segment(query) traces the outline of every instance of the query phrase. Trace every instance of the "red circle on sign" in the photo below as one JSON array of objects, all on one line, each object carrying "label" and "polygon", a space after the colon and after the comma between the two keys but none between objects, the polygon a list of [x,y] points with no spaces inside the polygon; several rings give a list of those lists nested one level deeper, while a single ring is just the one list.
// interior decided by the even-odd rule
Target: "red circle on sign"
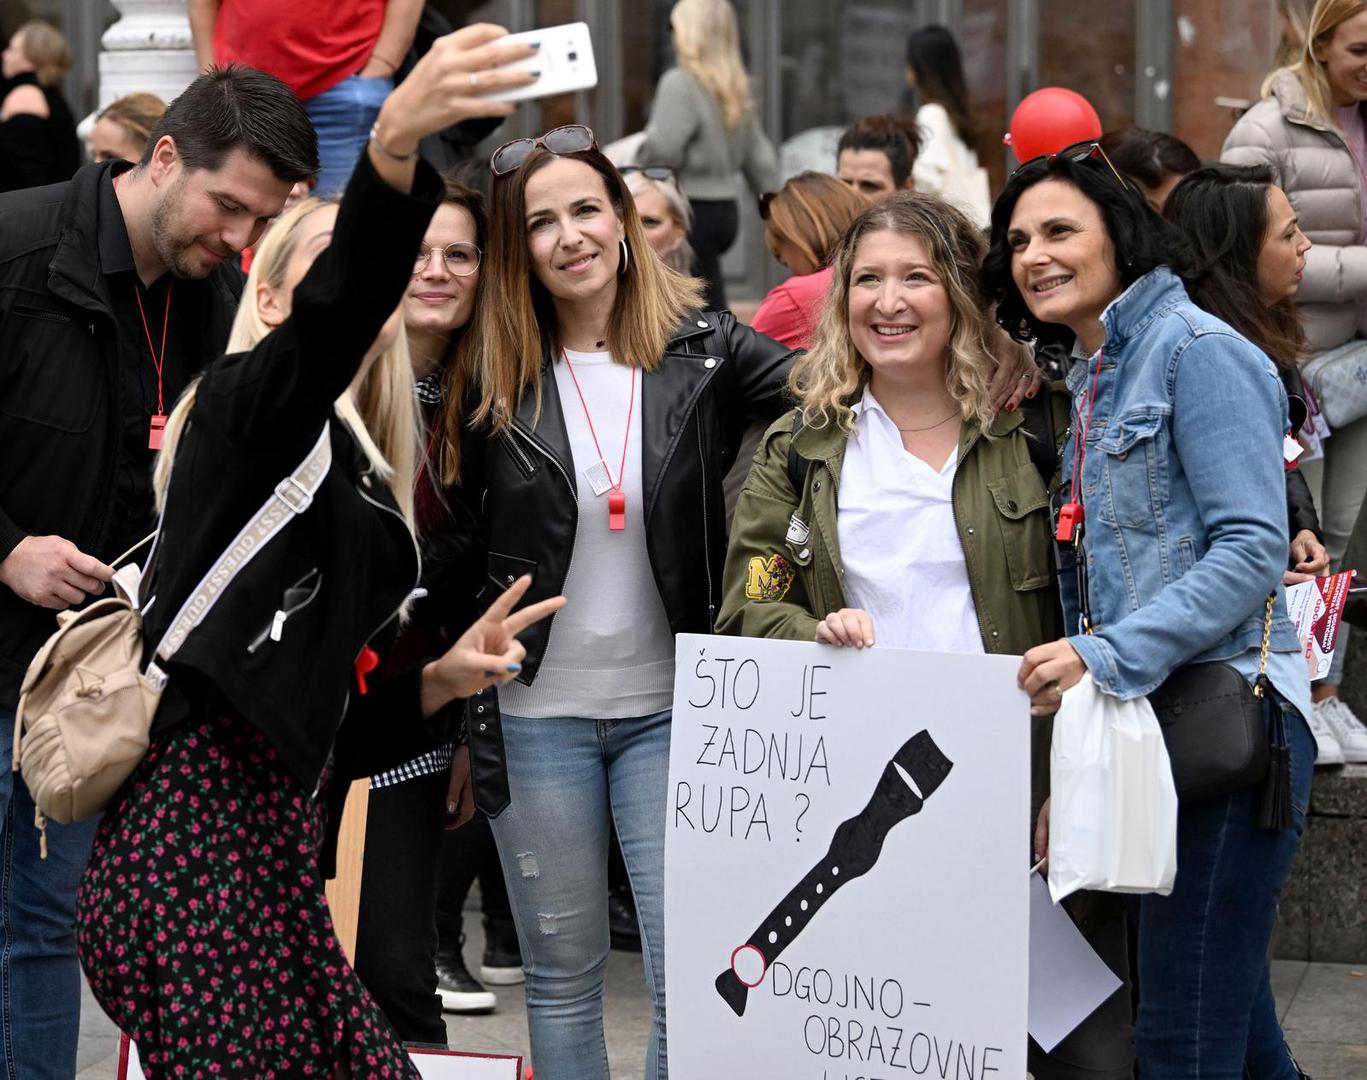
[{"label": "red circle on sign", "polygon": [[[762,952],[755,946],[751,944],[744,944],[736,948],[731,955],[731,967],[739,981],[748,987],[753,988],[759,985],[767,972],[767,962]],[[738,955],[747,950],[753,951],[759,957],[761,968],[759,976],[752,982],[745,979],[741,976],[736,966]]]}]

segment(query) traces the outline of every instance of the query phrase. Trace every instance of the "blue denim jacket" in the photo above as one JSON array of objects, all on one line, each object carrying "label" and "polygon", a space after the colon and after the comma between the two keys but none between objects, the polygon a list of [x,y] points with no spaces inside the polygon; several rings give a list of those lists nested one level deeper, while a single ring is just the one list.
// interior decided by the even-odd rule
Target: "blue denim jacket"
[{"label": "blue denim jacket", "polygon": [[[1245,659],[1259,650],[1266,596],[1277,589],[1271,644],[1275,651],[1299,651],[1279,581],[1287,562],[1288,540],[1282,443],[1287,426],[1287,398],[1275,366],[1257,347],[1190,301],[1183,285],[1168,269],[1158,268],[1136,281],[1101,315],[1105,333],[1081,472],[1085,554],[1093,633],[1082,634],[1076,579],[1066,571],[1061,578],[1066,625],[1080,629],[1070,640],[1101,690],[1126,699],[1149,693],[1180,665],[1195,661]],[[1076,362],[1067,379],[1074,398],[1073,423],[1064,453],[1065,493],[1069,490],[1080,423],[1085,424],[1099,357]]]}]

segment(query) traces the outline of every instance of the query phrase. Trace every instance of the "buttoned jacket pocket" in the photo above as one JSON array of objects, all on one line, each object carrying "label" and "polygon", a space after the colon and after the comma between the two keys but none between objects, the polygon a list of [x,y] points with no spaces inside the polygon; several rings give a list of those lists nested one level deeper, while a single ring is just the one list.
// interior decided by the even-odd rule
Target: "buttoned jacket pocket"
[{"label": "buttoned jacket pocket", "polygon": [[1012,586],[1018,591],[1038,589],[1052,584],[1048,527],[1048,496],[1038,470],[1032,462],[1026,462],[1011,472],[988,482],[987,486],[997,510],[997,520]]},{"label": "buttoned jacket pocket", "polygon": [[1167,501],[1168,477],[1168,433],[1165,425],[1171,410],[1164,407],[1148,406],[1125,413],[1112,420],[1095,445],[1101,460],[1101,490],[1097,510],[1099,518],[1106,523],[1124,527],[1153,529]]}]

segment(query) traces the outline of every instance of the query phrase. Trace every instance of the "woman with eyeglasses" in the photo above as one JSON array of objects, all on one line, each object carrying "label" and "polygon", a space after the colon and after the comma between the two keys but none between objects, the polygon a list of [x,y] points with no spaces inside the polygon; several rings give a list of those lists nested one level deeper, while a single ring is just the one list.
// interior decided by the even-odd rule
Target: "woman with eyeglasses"
[{"label": "woman with eyeglasses", "polygon": [[[1019,338],[1067,340],[1080,358],[1067,377],[1074,403],[1054,533],[1066,568],[1061,577],[1067,637],[1026,651],[1019,676],[1037,715],[1056,711],[1064,693],[1088,673],[1101,692],[1125,699],[1152,693],[1186,664],[1226,664],[1267,701],[1268,738],[1286,747],[1287,769],[1270,773],[1268,783],[1179,805],[1176,883],[1170,896],[1138,896],[1138,1063],[1145,1080],[1185,1077],[1274,1080],[1299,1076],[1278,1024],[1268,978],[1267,951],[1282,883],[1299,843],[1315,754],[1315,742],[1303,718],[1309,710],[1308,674],[1286,611],[1280,578],[1287,558],[1283,439],[1287,426],[1287,398],[1274,364],[1243,336],[1192,303],[1174,270],[1181,248],[1171,228],[1116,173],[1094,142],[1026,163],[1011,177],[994,208],[984,281],[1002,325]],[[1036,834],[1037,857],[1048,854],[1048,804]]]},{"label": "woman with eyeglasses", "polygon": [[693,221],[692,205],[684,194],[672,169],[664,166],[643,166],[627,165],[619,169],[634,199],[646,238],[665,266],[683,275],[691,275],[694,256],[688,237]]},{"label": "woman with eyeglasses", "polygon": [[700,282],[667,271],[649,245],[627,186],[584,126],[572,125],[495,150],[487,290],[500,301],[476,310],[481,365],[473,430],[463,433],[459,495],[475,519],[483,560],[478,603],[486,603],[523,574],[533,574],[532,602],[564,592],[569,602],[555,620],[523,636],[527,654],[516,681],[472,701],[469,729],[477,805],[490,815],[510,892],[526,974],[532,1054],[538,1080],[599,1080],[608,1076],[602,1017],[603,977],[609,948],[606,869],[609,822],[615,823],[636,901],[653,1014],[645,1073],[653,1080],[665,1077],[663,857],[675,633],[709,633],[715,618],[726,542],[721,485],[748,420],[778,415],[792,354],[724,314],[702,310]]},{"label": "woman with eyeglasses", "polygon": [[[446,743],[371,778],[355,952],[355,969],[403,1041],[439,1045],[447,1042],[443,1012],[488,1012],[497,998],[467,971],[462,956],[462,908],[471,883],[478,877],[485,920],[486,977],[518,982],[522,976],[506,891],[488,823],[460,805],[464,779],[469,779],[468,748]],[[474,360],[471,337],[464,333],[479,296],[480,266],[488,221],[481,194],[445,173],[444,194],[422,238],[403,300],[403,317],[420,418],[420,456],[414,487],[414,513],[423,555],[422,597],[414,601],[404,632],[377,675],[409,666],[420,656],[442,653],[474,614],[461,584],[467,560],[443,481],[443,423],[450,399],[457,413]],[[394,716],[395,724],[416,724],[419,718]],[[459,833],[443,841],[444,831],[459,826]]]}]

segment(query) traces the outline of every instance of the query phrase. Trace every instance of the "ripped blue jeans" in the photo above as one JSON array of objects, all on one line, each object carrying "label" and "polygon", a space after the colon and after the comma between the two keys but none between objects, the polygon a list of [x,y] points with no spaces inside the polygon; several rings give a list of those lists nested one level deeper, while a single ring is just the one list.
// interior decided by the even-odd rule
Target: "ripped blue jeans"
[{"label": "ripped blue jeans", "polygon": [[652,1026],[644,1075],[649,1080],[667,1078],[664,987],[663,874],[671,712],[617,720],[502,717],[511,803],[492,823],[522,950],[533,1064],[538,1080],[608,1080],[609,1072],[603,1025],[603,988],[609,948],[607,867],[610,821],[616,825],[640,923],[645,980],[652,997]]}]

